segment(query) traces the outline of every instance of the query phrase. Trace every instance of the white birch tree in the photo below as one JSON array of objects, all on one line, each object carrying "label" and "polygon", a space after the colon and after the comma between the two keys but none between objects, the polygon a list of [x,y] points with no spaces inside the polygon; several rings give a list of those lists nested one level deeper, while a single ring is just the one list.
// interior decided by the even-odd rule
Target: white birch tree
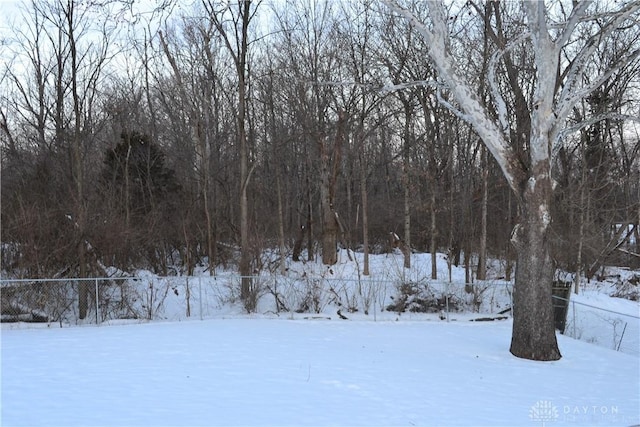
[{"label": "white birch tree", "polygon": [[[616,31],[638,31],[640,1],[616,2],[607,5],[608,9],[593,13],[592,1],[571,2],[522,1],[525,18],[521,32],[511,38],[494,52],[486,77],[491,93],[491,102],[485,107],[470,79],[461,68],[453,48],[448,13],[442,1],[428,1],[429,21],[424,22],[394,0],[381,0],[389,9],[402,16],[417,29],[427,42],[429,59],[437,71],[440,88],[449,92],[457,106],[440,99],[445,105],[470,124],[498,163],[518,203],[520,220],[513,230],[511,240],[518,254],[513,309],[514,320],[510,352],[518,357],[534,360],[558,360],[561,356],[554,331],[552,300],[552,281],[555,268],[550,251],[551,207],[554,187],[551,172],[552,158],[562,143],[567,127],[567,121],[574,107],[612,75],[619,72],[639,58],[639,46],[631,46],[619,55],[619,59],[599,75],[588,80],[582,78],[591,59],[601,44]],[[525,158],[518,156],[510,139],[510,118],[507,113],[506,98],[502,95],[496,72],[505,53],[523,45],[527,47],[534,60],[533,86],[528,99],[528,111],[531,122]],[[581,128],[573,125],[572,130]]]}]

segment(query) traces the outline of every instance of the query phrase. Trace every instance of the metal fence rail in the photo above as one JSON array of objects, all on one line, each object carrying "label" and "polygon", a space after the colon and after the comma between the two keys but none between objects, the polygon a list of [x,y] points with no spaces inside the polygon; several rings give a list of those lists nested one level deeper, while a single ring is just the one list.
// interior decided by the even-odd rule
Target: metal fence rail
[{"label": "metal fence rail", "polygon": [[[232,286],[225,280],[183,276],[167,277],[148,276],[136,277],[40,279],[0,279],[1,322],[36,322],[57,323],[61,326],[87,324],[100,324],[117,320],[179,320],[209,316],[229,298],[233,298],[233,292],[227,292]],[[81,319],[79,313],[79,288],[84,285],[87,289],[86,316]]]},{"label": "metal fence rail", "polygon": [[554,296],[555,299],[564,301],[570,306],[567,312],[566,323],[564,334],[570,337],[633,355],[640,355],[640,316],[633,315],[599,307],[573,300]]},{"label": "metal fence rail", "polygon": [[[240,290],[241,276],[234,274],[212,276],[183,276],[161,277],[152,275],[131,277],[40,279],[0,279],[1,322],[37,322],[65,326],[89,324],[110,324],[125,321],[202,319],[218,316],[236,304],[241,307]],[[510,316],[512,283],[501,281],[481,281],[471,284],[424,280],[409,281],[405,280],[343,279],[320,277],[289,277],[276,275],[250,276],[252,290],[257,298],[257,311],[261,313],[288,314],[302,313],[317,314],[336,313],[336,307],[345,314],[357,312],[376,320],[384,313],[438,313],[442,319],[449,320],[450,315],[458,313],[475,313]],[[564,335],[635,355],[640,354],[640,317],[625,314],[554,296],[569,303],[564,326]],[[85,319],[79,316],[79,288],[81,284],[88,288],[88,298]]]},{"label": "metal fence rail", "polygon": [[[118,289],[122,294],[130,278],[66,278],[62,279],[20,279],[0,280],[1,321],[6,322],[22,321],[27,322],[41,322],[66,324],[91,323],[100,323],[107,319],[107,311],[115,305],[122,304],[120,315],[126,312],[126,299],[115,295]],[[83,319],[79,319],[79,294],[78,289],[81,284],[87,287],[87,316]]]},{"label": "metal fence rail", "polygon": [[[1,321],[6,322],[38,322],[57,323],[61,325],[96,324],[124,319],[161,320],[180,320],[215,316],[224,307],[239,303],[241,277],[234,274],[214,276],[177,276],[167,277],[149,276],[97,278],[31,279],[0,279]],[[357,312],[372,316],[375,321],[379,312],[430,313],[472,311],[486,313],[494,313],[509,307],[511,291],[509,282],[484,282],[471,285],[462,283],[422,280],[410,281],[379,279],[342,279],[322,277],[290,277],[274,275],[248,277],[258,302],[258,311],[264,313],[322,313],[331,308],[338,307],[346,313]],[[87,315],[82,320],[79,315],[79,286],[88,287]]]}]

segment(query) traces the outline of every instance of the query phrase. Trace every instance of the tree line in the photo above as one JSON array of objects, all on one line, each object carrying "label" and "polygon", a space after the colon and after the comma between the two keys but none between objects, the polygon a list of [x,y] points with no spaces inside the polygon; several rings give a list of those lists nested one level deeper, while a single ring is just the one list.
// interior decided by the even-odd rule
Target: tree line
[{"label": "tree line", "polygon": [[[365,252],[364,274],[368,274],[368,253],[386,251],[391,244],[412,250],[447,253],[454,264],[465,263],[468,281],[487,277],[487,258],[501,259],[510,280],[516,258],[511,233],[526,213],[505,169],[473,122],[446,74],[433,59],[433,42],[424,35],[439,13],[448,32],[442,50],[449,53],[477,105],[487,110],[506,141],[515,170],[531,173],[532,133],[538,105],[535,92],[543,65],[535,55],[536,38],[522,37],[533,16],[524,4],[500,1],[449,3],[437,11],[423,1],[392,2],[315,0],[290,2],[201,0],[186,8],[169,0],[148,11],[137,10],[135,2],[117,1],[34,0],[25,2],[1,42],[0,142],[2,146],[1,218],[3,274],[27,277],[102,276],[113,267],[126,271],[144,267],[160,274],[192,274],[195,267],[236,266],[244,277],[265,269],[283,269],[285,257],[335,264],[339,250],[347,248]],[[597,2],[573,7],[561,1],[542,6],[551,31],[573,25],[547,77],[555,79],[556,100],[588,88],[562,115],[562,142],[550,152],[553,184],[549,238],[554,266],[592,278],[606,261],[638,266],[640,213],[639,120],[640,33],[637,1],[614,6]],[[403,10],[427,26],[409,25]],[[242,283],[243,299],[251,293],[251,281]]]}]

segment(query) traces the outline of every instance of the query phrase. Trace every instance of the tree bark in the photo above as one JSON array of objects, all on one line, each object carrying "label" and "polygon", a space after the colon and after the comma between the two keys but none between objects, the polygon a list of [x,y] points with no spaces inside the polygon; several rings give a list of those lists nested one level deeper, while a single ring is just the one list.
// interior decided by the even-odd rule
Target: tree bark
[{"label": "tree bark", "polygon": [[[411,248],[411,201],[410,178],[410,155],[409,157],[412,138],[412,132],[411,123],[413,116],[412,108],[409,101],[404,101],[405,119],[403,151],[403,163],[402,178],[404,193],[404,243],[407,247]],[[411,258],[405,256],[404,261],[404,268],[411,269]]]},{"label": "tree bark", "polygon": [[311,196],[311,187],[310,180],[308,175],[310,168],[309,166],[307,169],[306,183],[307,209],[306,223],[307,245],[307,261],[314,261],[315,259],[314,243],[313,236],[313,204]]},{"label": "tree bark", "polygon": [[[512,276],[513,264],[513,255],[512,257],[513,246],[508,241],[506,245],[505,255],[506,259],[505,276],[505,281],[511,281]],[[513,230],[513,226],[512,217],[513,219],[512,210],[512,196],[513,198],[511,191],[508,194],[508,218],[509,224]]]},{"label": "tree bark", "polygon": [[292,260],[296,262],[300,261],[300,255],[302,251],[302,246],[304,239],[305,234],[305,230],[306,230],[304,225],[302,225],[299,230],[296,239],[294,243],[292,254]]},{"label": "tree bark", "polygon": [[[585,214],[588,210],[588,201],[585,207],[585,203],[587,199],[586,194],[586,171],[587,167],[583,164],[581,171],[580,193],[579,204],[579,222],[578,243],[576,259],[576,270],[574,280],[574,292],[578,295],[580,286],[582,266],[583,262],[582,258],[583,252],[584,236],[585,220],[586,222]],[[583,145],[583,158],[584,160],[584,143]]]},{"label": "tree bark", "polygon": [[369,253],[368,230],[368,215],[367,211],[368,205],[367,189],[366,184],[366,164],[365,157],[363,153],[364,150],[360,150],[360,183],[362,207],[362,220],[363,242],[363,254],[364,258],[363,271],[363,275],[369,276]]},{"label": "tree bark", "polygon": [[555,267],[550,254],[550,245],[548,233],[548,227],[550,219],[548,215],[551,198],[551,181],[548,175],[530,184],[525,192],[521,206],[522,221],[513,229],[512,242],[517,252],[517,259],[513,300],[513,315],[514,319],[510,352],[515,356],[532,360],[548,361],[560,359],[561,355],[558,347],[555,333],[552,298],[552,284]]},{"label": "tree bark", "polygon": [[487,209],[488,187],[488,162],[486,149],[483,148],[482,153],[482,197],[481,220],[481,230],[480,243],[479,256],[476,276],[478,280],[486,280],[486,270],[487,248]]},{"label": "tree bark", "polygon": [[323,231],[322,260],[324,265],[332,265],[337,263],[337,247],[338,225],[335,216],[335,212],[332,204],[329,203],[328,207],[324,208],[323,213]]},{"label": "tree bark", "polygon": [[282,275],[286,275],[286,251],[284,229],[284,211],[282,198],[282,194],[280,172],[280,168],[278,168],[277,177],[276,175],[277,187],[278,209],[278,235],[280,262],[280,271]]},{"label": "tree bark", "polygon": [[330,152],[327,141],[320,141],[321,163],[321,186],[320,190],[323,220],[322,241],[322,260],[324,265],[332,265],[337,263],[337,245],[340,226],[338,222],[334,204],[335,194],[337,183],[338,173],[341,157],[342,144],[344,136],[344,123],[347,117],[340,111],[336,130],[335,139]]},{"label": "tree bark", "polygon": [[320,188],[323,220],[322,241],[322,261],[324,265],[334,265],[337,261],[337,250],[338,224],[336,220],[332,197],[330,187],[331,187],[330,176],[328,169],[328,159],[323,154],[321,178],[321,190]]},{"label": "tree bark", "polygon": [[437,256],[436,251],[437,233],[436,210],[435,206],[436,202],[435,185],[432,185],[431,195],[430,210],[431,222],[430,235],[431,233],[430,240],[431,264],[431,279],[436,280],[437,278]]}]

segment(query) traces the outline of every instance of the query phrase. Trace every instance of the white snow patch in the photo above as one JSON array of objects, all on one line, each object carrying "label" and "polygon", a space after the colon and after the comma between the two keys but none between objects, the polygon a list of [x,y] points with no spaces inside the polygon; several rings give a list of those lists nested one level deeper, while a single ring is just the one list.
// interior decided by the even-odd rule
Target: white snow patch
[{"label": "white snow patch", "polygon": [[528,185],[530,190],[532,191],[534,190],[536,185],[536,181],[535,177],[530,177],[527,182]]},{"label": "white snow patch", "polygon": [[547,206],[543,205],[542,204],[539,208],[539,216],[541,219],[543,227],[543,229],[547,229],[551,222],[551,216],[547,208]]}]

